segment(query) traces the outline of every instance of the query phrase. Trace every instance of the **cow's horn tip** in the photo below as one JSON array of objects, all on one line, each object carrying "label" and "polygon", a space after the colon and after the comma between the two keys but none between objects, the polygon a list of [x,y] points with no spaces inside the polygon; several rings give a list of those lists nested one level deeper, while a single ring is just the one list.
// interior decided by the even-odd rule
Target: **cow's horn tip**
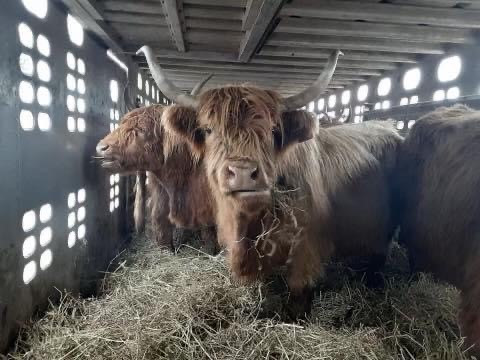
[{"label": "cow's horn tip", "polygon": [[145,47],[146,46],[142,46],[141,48],[136,51],[136,55],[140,55],[140,54],[144,53]]}]

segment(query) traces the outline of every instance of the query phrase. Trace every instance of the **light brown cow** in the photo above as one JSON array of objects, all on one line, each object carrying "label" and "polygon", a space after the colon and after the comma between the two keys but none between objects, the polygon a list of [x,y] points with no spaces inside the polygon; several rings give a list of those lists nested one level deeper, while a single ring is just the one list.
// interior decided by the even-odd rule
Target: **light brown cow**
[{"label": "light brown cow", "polygon": [[230,267],[235,278],[246,283],[268,273],[272,267],[288,264],[287,280],[291,291],[289,310],[294,314],[303,313],[309,309],[313,284],[323,275],[325,263],[334,256],[367,255],[375,259],[375,266],[381,266],[394,228],[390,217],[388,176],[395,164],[396,150],[401,140],[392,127],[377,123],[339,126],[318,130],[318,124],[311,114],[296,109],[317,98],[325,89],[333,75],[339,52],[332,54],[324,71],[313,85],[299,94],[283,100],[276,92],[249,86],[229,86],[207,91],[198,98],[179,95],[174,85],[166,79],[148,47],[140,49],[145,54],[154,78],[162,92],[177,102],[187,106],[173,106],[165,110],[163,118],[167,131],[176,133],[190,142],[193,153],[204,160],[208,180],[216,206],[216,220],[219,243],[227,248]]},{"label": "light brown cow", "polygon": [[461,330],[467,337],[467,345],[476,344],[475,353],[480,356],[480,113],[462,105],[458,105],[448,108],[440,108],[419,119],[407,136],[401,152],[399,163],[398,176],[400,181],[399,200],[403,200],[400,239],[408,248],[413,270],[429,271],[439,278],[456,286],[461,290],[460,321]]},{"label": "light brown cow", "polygon": [[[157,216],[165,211],[161,206],[168,206],[168,198],[165,198],[164,193],[164,189],[156,189],[156,186],[162,186],[154,174],[150,174],[153,180],[150,183],[148,190],[146,186],[147,174],[143,171],[137,171],[135,190],[134,219],[136,233],[139,234],[143,232],[145,228],[146,216],[146,207],[147,197],[149,197],[149,204],[150,204],[148,213],[151,215],[153,210]],[[136,97],[134,102],[132,102],[132,97],[129,90],[129,83],[128,81],[124,89],[124,102],[128,111],[131,111],[142,106],[140,102],[140,98]],[[214,74],[209,74],[194,86],[191,92],[192,97],[200,93],[207,82],[212,78]],[[153,227],[162,232],[167,231],[167,226],[164,231],[159,229],[160,223],[155,223],[161,219],[154,220]],[[160,202],[165,205],[156,204],[155,202]],[[160,232],[157,233],[157,239],[160,235]],[[164,222],[165,218],[161,221]],[[153,196],[153,202],[151,201]]]},{"label": "light brown cow", "polygon": [[[201,228],[206,248],[212,251],[216,248],[215,232],[212,227],[214,220],[211,202],[204,190],[207,186],[207,182],[201,163],[191,155],[186,143],[165,132],[161,120],[161,116],[166,107],[162,105],[152,105],[131,111],[124,116],[119,127],[99,142],[97,146],[97,153],[102,162],[102,166],[112,172],[118,172],[124,174],[146,171],[150,171],[150,193],[151,199],[150,206],[153,235],[159,245],[168,247],[172,247],[173,241],[172,234],[173,224],[179,227],[193,229]],[[141,216],[145,193],[145,189],[137,185],[136,218]],[[137,225],[142,222],[137,218]]]}]

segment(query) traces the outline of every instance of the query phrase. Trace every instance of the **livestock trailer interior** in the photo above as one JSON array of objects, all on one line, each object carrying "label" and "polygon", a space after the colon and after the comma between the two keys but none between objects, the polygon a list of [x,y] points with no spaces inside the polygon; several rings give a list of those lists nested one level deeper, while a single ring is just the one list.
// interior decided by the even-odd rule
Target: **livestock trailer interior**
[{"label": "livestock trailer interior", "polygon": [[[473,0],[184,0],[4,0],[0,13],[0,116],[0,205],[0,351],[6,354],[16,348],[19,331],[25,332],[68,293],[83,299],[102,295],[102,282],[106,272],[116,269],[124,250],[128,248],[134,231],[133,210],[135,176],[106,173],[95,160],[95,147],[100,139],[117,128],[123,115],[128,111],[128,95],[137,98],[141,106],[172,103],[162,94],[152,77],[144,56],[135,52],[144,45],[149,45],[168,78],[183,91],[190,92],[205,75],[214,73],[204,89],[231,84],[247,83],[278,91],[283,96],[293,95],[307,88],[323,69],[332,50],[339,49],[343,52],[328,88],[321,97],[304,106],[319,117],[351,118],[353,123],[392,118],[401,134],[405,135],[419,117],[436,108],[460,102],[475,108],[480,108],[480,2]],[[396,353],[397,358],[438,358],[427,350],[422,354]],[[289,358],[271,354],[265,349],[251,358]],[[316,341],[321,345],[325,329],[319,326]],[[208,351],[204,349],[205,358],[223,358]],[[83,358],[73,352],[63,358]],[[191,342],[202,341],[199,333]],[[187,269],[189,263],[179,259]]]}]

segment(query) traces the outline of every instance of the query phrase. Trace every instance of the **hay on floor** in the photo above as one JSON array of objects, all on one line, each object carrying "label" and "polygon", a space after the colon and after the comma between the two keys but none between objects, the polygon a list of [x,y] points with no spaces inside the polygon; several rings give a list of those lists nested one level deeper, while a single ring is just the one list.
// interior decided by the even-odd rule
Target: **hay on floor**
[{"label": "hay on floor", "polygon": [[175,256],[164,252],[144,241],[134,247],[118,268],[105,278],[105,292],[101,297],[92,299],[78,299],[65,294],[60,305],[52,306],[45,316],[25,327],[10,358],[17,359],[243,359],[467,359],[462,353],[456,320],[457,292],[452,288],[435,282],[425,276],[412,280],[401,268],[403,253],[397,246],[394,250],[395,262],[389,265],[386,289],[374,290],[365,288],[362,282],[352,277],[347,268],[337,265],[330,269],[326,287],[316,297],[311,317],[306,323],[292,324],[281,322],[274,312],[281,312],[282,296],[273,294],[268,285],[258,284],[247,287],[239,286],[232,282],[222,255],[214,258],[186,250]]}]

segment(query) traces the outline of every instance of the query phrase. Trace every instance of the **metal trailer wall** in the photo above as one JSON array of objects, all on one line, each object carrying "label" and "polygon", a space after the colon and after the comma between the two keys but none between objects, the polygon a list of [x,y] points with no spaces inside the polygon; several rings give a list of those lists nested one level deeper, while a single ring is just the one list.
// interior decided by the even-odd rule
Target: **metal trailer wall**
[{"label": "metal trailer wall", "polygon": [[[366,111],[358,115],[364,121],[376,119],[392,119],[403,122],[402,133],[406,133],[408,129],[408,122],[412,120],[416,121],[420,117],[440,106],[450,106],[456,103],[461,103],[480,110],[480,64],[477,60],[480,56],[480,46],[461,46],[441,56],[434,56],[428,57],[416,64],[407,64],[393,71],[385,72],[383,76],[366,82],[331,93],[336,95],[337,102],[333,108],[328,108],[328,111],[335,111],[338,116],[342,108],[341,97],[344,90],[351,90],[351,104],[354,111],[356,106],[368,104],[373,106],[386,100],[390,102],[390,107],[386,109]],[[444,59],[455,55],[460,56],[462,63],[461,72],[457,78],[448,82],[439,82],[437,74],[438,64]],[[405,72],[414,68],[419,68],[421,72],[421,78],[418,87],[412,90],[404,90],[403,79]],[[433,101],[433,95],[436,90],[446,90],[452,87],[459,87],[461,96],[457,99],[438,101]],[[377,91],[379,82],[388,76],[391,80],[391,89],[387,96],[379,96]],[[367,84],[369,88],[368,98],[364,101],[359,101],[357,97],[358,88],[363,84]],[[414,95],[418,96],[418,103],[400,106],[401,99],[405,97],[409,98]],[[329,94],[325,96],[325,104],[328,103]]]},{"label": "metal trailer wall", "polygon": [[[434,90],[459,86],[462,95],[475,95],[457,100],[478,107],[479,103],[480,71],[478,39],[478,7],[472,1],[471,9],[423,7],[411,0],[409,5],[379,3],[359,5],[355,2],[274,1],[275,6],[266,7],[262,17],[254,17],[258,8],[248,6],[261,1],[184,0],[184,12],[162,3],[138,4],[134,1],[44,0],[24,0],[32,6],[48,2],[48,13],[43,20],[27,10],[21,0],[2,1],[0,20],[2,52],[0,56],[0,287],[0,352],[4,351],[23,322],[45,307],[48,299],[60,296],[57,289],[86,294],[95,292],[97,279],[128,240],[132,178],[112,178],[92,161],[95,145],[118,121],[123,109],[122,91],[126,81],[125,72],[107,57],[105,41],[118,50],[133,52],[146,42],[156,48],[160,61],[174,81],[187,90],[209,71],[218,72],[209,85],[219,85],[225,82],[251,80],[263,86],[272,86],[286,95],[301,90],[314,79],[330,50],[338,45],[346,50],[324,102],[333,90],[337,96],[336,105],[327,111],[340,111],[342,91],[350,89],[352,107],[390,100],[390,109],[362,113],[363,120],[392,117],[401,120],[413,120],[436,107],[457,101],[431,102]],[[129,62],[131,92],[141,95],[143,104],[165,102],[145,71],[138,82],[138,68]],[[439,61],[448,55],[458,53],[462,59],[462,73],[454,81],[443,84],[437,80],[436,71]],[[61,4],[66,4],[98,37],[86,31],[82,46],[72,43],[67,30],[67,9]],[[408,92],[402,88],[404,71],[417,66],[423,71],[419,88]],[[18,25],[23,21],[33,32],[32,46],[21,44]],[[86,63],[85,75],[67,66],[67,51]],[[382,98],[377,93],[378,81],[387,76],[392,78],[392,90]],[[84,95],[67,87],[67,74],[86,83]],[[364,103],[357,100],[357,89],[368,76],[369,94]],[[19,96],[22,80],[34,85],[33,103],[29,103],[28,85],[23,102]],[[85,119],[85,131],[73,130],[67,121],[69,117]],[[50,55],[38,50],[39,34],[49,39]],[[85,113],[80,113],[67,102],[73,98],[85,100]],[[396,106],[406,95],[419,97],[419,104]],[[118,82],[119,100],[111,101],[110,87],[112,79]],[[51,92],[51,104],[38,104],[37,94],[45,101],[43,86]],[[38,78],[38,61],[43,78],[46,61],[51,71],[51,79]],[[22,110],[24,123],[34,120],[33,130],[23,130],[20,121]],[[25,284],[23,272],[34,269],[37,275]],[[184,16],[185,25],[172,24],[171,20]],[[28,75],[28,59],[33,59],[34,74]],[[26,220],[31,213],[36,220],[32,230]],[[51,217],[40,215],[49,205],[52,211]],[[82,237],[72,247],[72,234]],[[434,54],[419,62],[418,55]],[[144,63],[144,57],[135,57],[141,67]],[[401,16],[385,16],[397,10]],[[272,21],[279,25],[270,33]],[[145,26],[145,20],[151,21],[153,26]],[[406,64],[395,69],[395,63]]]},{"label": "metal trailer wall", "polygon": [[[60,3],[49,1],[47,14],[44,20],[29,12],[20,0],[2,1],[0,41],[2,48],[0,56],[0,326],[0,353],[7,350],[20,326],[34,314],[45,309],[49,299],[59,299],[59,290],[88,295],[94,293],[99,279],[117,253],[128,241],[132,179],[108,176],[92,159],[96,144],[118,120],[124,108],[122,92],[126,79],[126,72],[107,57],[106,48],[85,30],[83,44],[79,46],[72,42],[67,31],[67,10]],[[110,94],[111,79],[118,82],[119,99],[114,103]],[[29,27],[34,36],[25,32],[24,45],[20,40],[19,27],[21,23]],[[69,117],[84,119],[86,125],[75,123],[75,132],[68,122]],[[76,85],[73,91],[67,86],[67,73],[75,78]],[[75,56],[74,70],[67,65],[67,51]],[[24,130],[20,122],[21,116],[27,129],[32,119],[27,111],[33,115],[34,129]],[[20,90],[22,82],[33,85],[33,98],[28,89]],[[77,86],[81,78],[85,84],[85,91]],[[74,109],[83,98],[86,106],[83,114],[82,104]],[[46,62],[51,71],[51,80],[45,68]],[[66,100],[70,97],[77,101],[73,105]],[[45,38],[49,41],[50,52],[46,46]],[[149,99],[145,92],[139,92],[144,98]],[[85,73],[79,60],[85,63]],[[51,95],[50,105],[48,99],[48,90]]]}]

